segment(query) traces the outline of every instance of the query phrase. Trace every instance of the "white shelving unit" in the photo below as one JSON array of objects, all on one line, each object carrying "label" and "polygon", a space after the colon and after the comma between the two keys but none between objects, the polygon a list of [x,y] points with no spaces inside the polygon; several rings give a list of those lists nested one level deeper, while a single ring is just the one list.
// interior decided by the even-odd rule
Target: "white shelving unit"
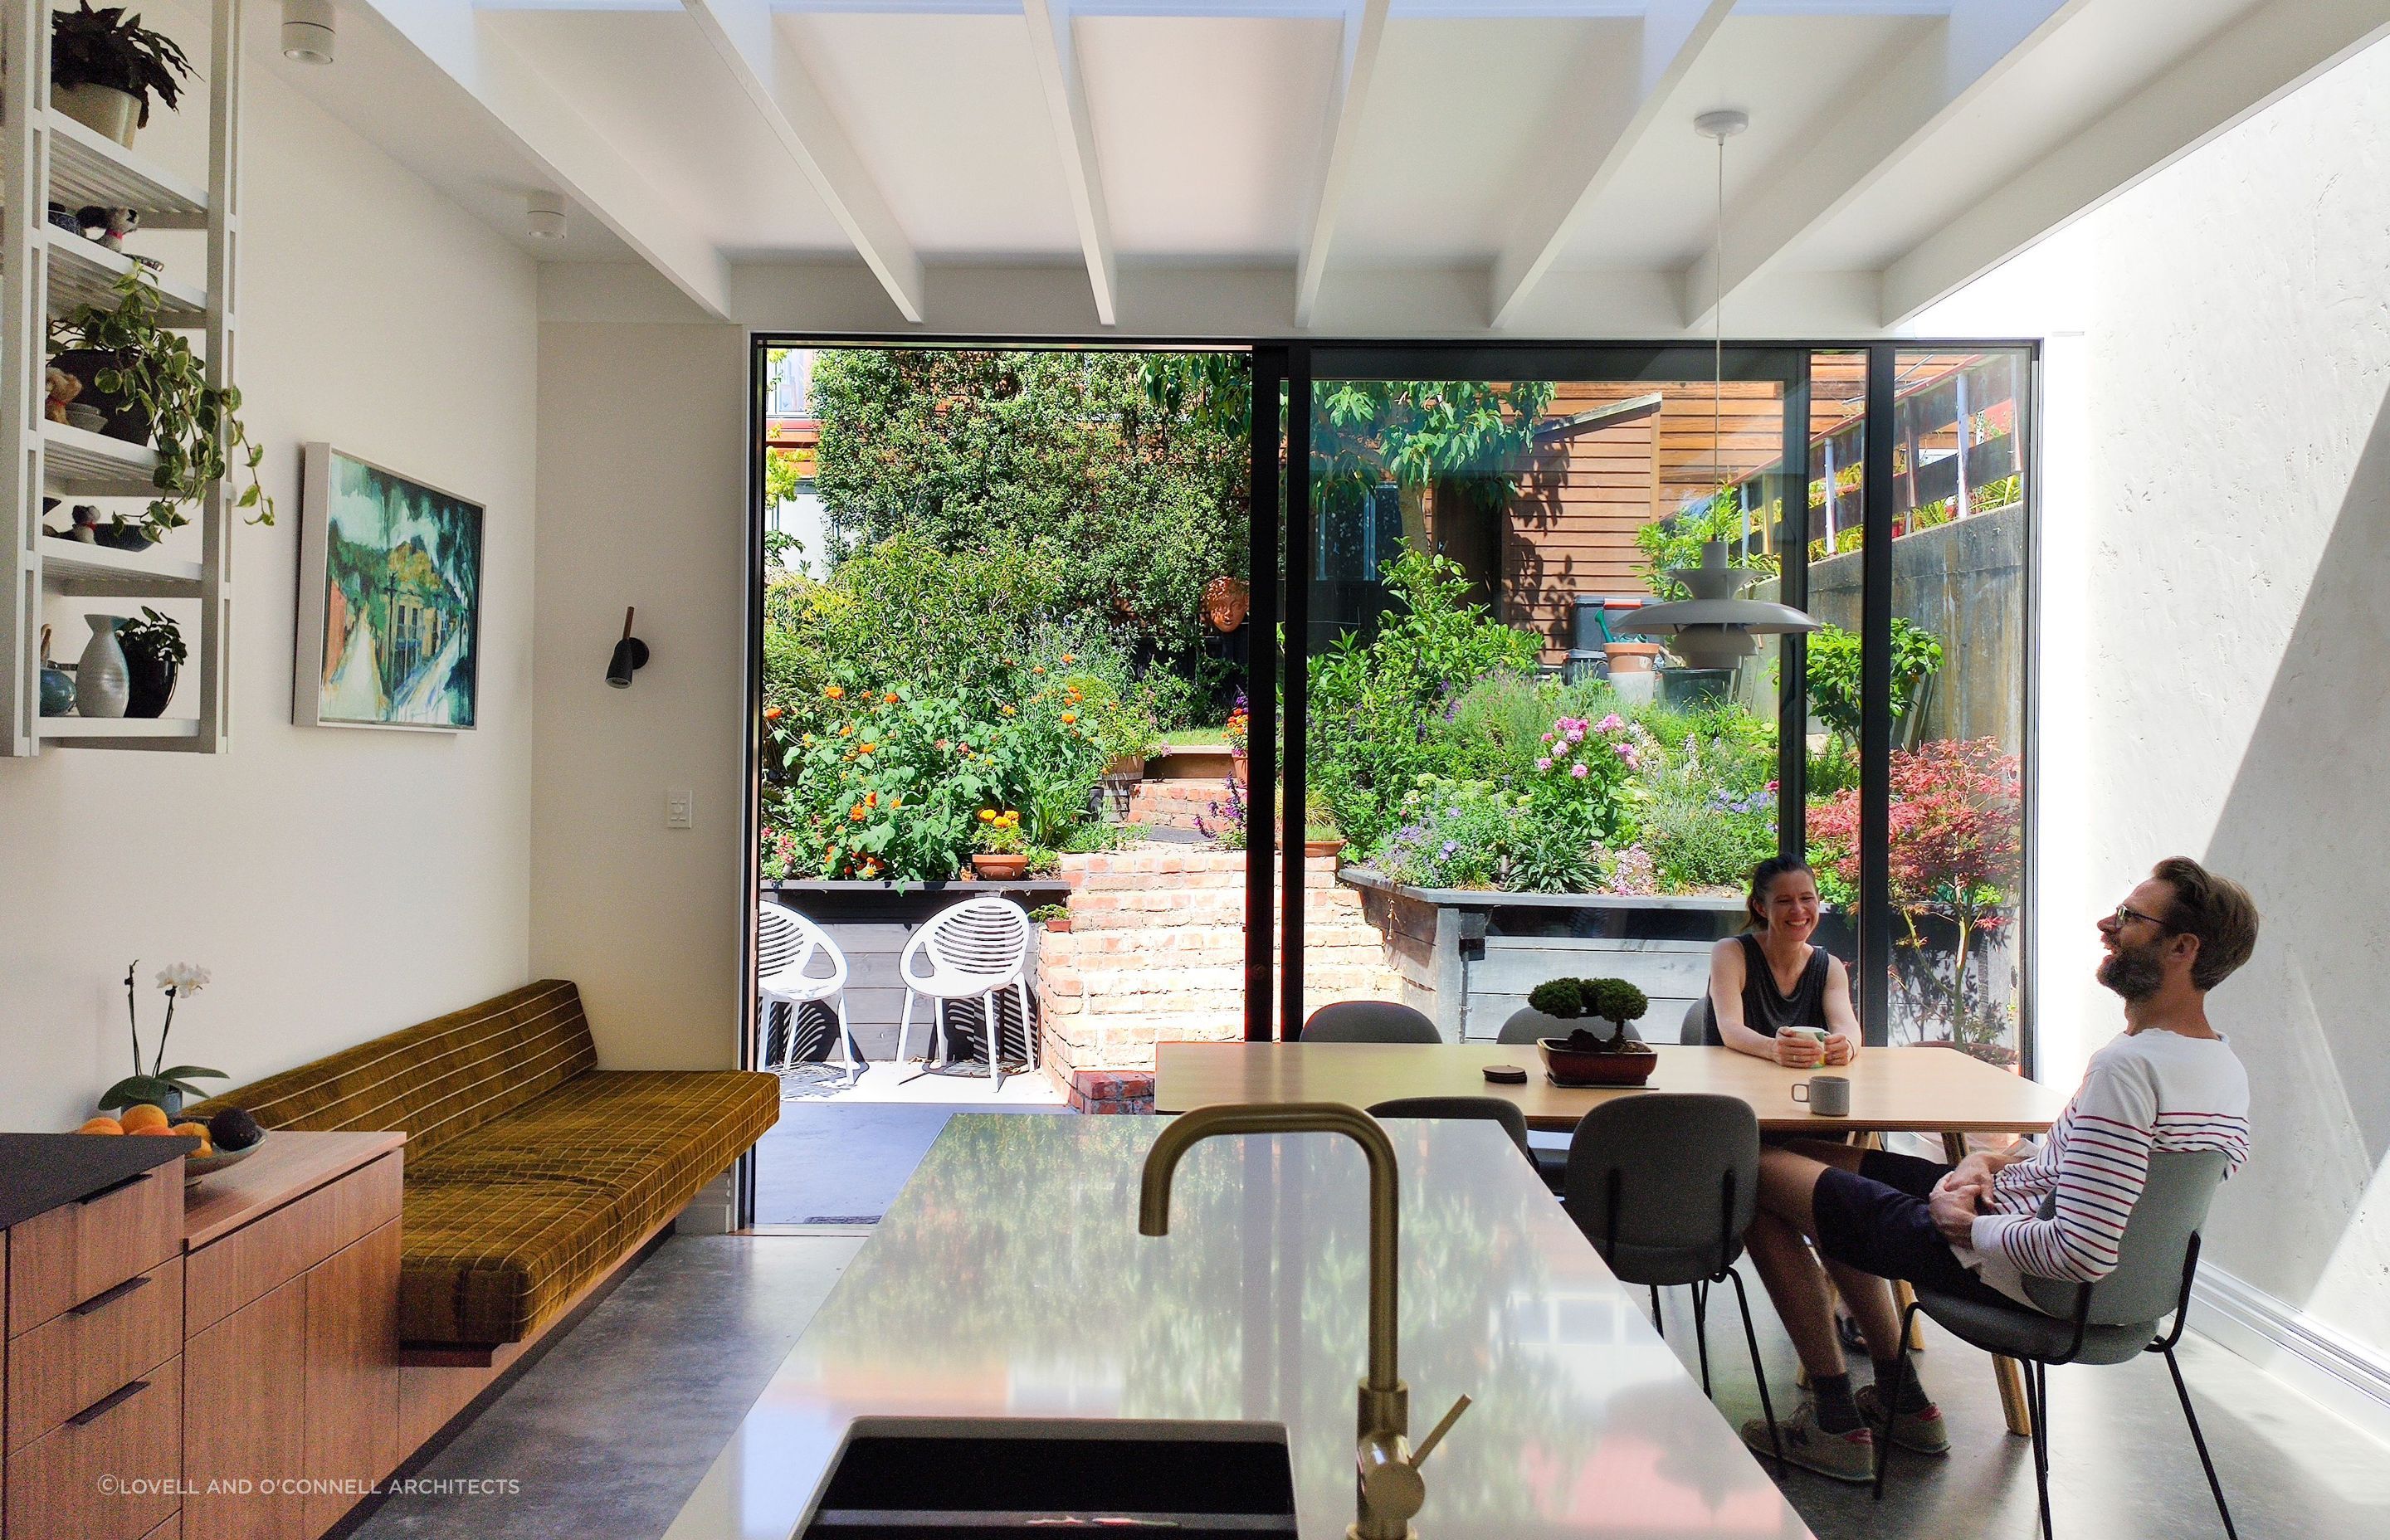
[{"label": "white shelving unit", "polygon": [[[0,122],[0,441],[8,450],[0,475],[7,549],[0,603],[0,755],[24,756],[64,746],[215,753],[228,750],[227,675],[232,612],[232,491],[220,481],[199,500],[194,520],[201,541],[199,560],[88,545],[43,534],[42,498],[148,497],[159,459],[150,448],[45,419],[47,324],[84,303],[106,302],[132,259],[46,223],[46,205],[128,207],[141,212],[144,228],[204,231],[206,283],[161,277],[169,325],[203,332],[209,383],[221,387],[235,379],[241,0],[212,0],[208,56],[209,182],[201,187],[51,109],[49,92],[52,0],[5,0],[4,122]],[[185,634],[189,654],[175,700],[197,697],[197,717],[92,719],[39,715],[40,634],[45,599],[56,595],[108,600],[196,600],[199,621]]]}]

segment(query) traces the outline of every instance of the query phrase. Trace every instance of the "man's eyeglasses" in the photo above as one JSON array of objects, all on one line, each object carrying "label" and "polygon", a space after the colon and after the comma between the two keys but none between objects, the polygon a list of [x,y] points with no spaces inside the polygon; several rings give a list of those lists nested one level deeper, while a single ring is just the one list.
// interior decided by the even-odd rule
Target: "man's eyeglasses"
[{"label": "man's eyeglasses", "polygon": [[2120,903],[2113,912],[2113,919],[2119,928],[2133,921],[2146,921],[2169,933],[2176,930],[2168,921],[2132,907],[2127,904]]}]

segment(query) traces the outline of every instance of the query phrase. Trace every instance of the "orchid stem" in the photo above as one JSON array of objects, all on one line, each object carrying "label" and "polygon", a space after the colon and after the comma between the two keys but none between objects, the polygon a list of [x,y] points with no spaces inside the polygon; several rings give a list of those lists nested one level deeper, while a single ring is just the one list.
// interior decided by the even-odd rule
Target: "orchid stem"
[{"label": "orchid stem", "polygon": [[159,1042],[151,1073],[153,1077],[161,1073],[164,1050],[169,1036],[178,991],[170,987],[166,992],[168,1006]]},{"label": "orchid stem", "polygon": [[141,1073],[137,1020],[137,995],[135,992],[135,980],[138,965],[138,958],[128,969],[125,983],[127,995],[128,1024],[134,1071],[135,1076]]}]

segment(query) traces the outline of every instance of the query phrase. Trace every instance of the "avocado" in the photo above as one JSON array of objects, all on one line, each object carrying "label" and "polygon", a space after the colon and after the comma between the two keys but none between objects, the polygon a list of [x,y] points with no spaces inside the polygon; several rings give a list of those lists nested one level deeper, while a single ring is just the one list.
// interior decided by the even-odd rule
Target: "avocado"
[{"label": "avocado", "polygon": [[228,1108],[215,1113],[209,1121],[209,1130],[215,1148],[220,1151],[228,1152],[247,1148],[263,1137],[264,1130],[249,1111],[237,1108]]}]

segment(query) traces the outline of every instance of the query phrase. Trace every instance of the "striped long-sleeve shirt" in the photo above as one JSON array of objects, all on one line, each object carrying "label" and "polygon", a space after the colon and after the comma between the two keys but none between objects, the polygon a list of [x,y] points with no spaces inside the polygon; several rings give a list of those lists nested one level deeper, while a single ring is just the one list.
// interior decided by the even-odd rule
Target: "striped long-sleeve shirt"
[{"label": "striped long-sleeve shirt", "polygon": [[[2153,1150],[2222,1150],[2235,1172],[2247,1157],[2249,1093],[2244,1069],[2224,1038],[2191,1038],[2161,1029],[2115,1037],[2092,1056],[2080,1086],[2037,1149],[1998,1172],[1990,1211],[1974,1219],[1971,1246],[1956,1250],[1987,1284],[2026,1303],[2023,1276],[2095,1283],[2114,1269],[2126,1224],[2146,1181],[2149,1158]],[[2045,1199],[2055,1194],[2052,1217],[2037,1216]]]}]

